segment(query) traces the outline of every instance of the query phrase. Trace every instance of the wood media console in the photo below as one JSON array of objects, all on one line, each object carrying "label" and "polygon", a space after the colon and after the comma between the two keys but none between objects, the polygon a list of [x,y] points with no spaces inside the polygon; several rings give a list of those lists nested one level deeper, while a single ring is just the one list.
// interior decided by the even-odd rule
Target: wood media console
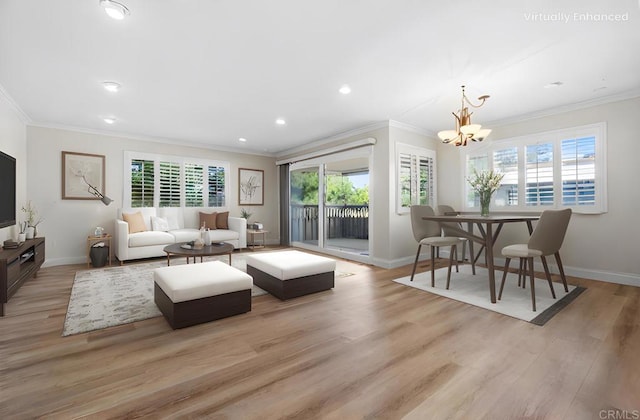
[{"label": "wood media console", "polygon": [[4,306],[25,281],[37,275],[37,272],[45,260],[45,238],[35,238],[27,240],[16,248],[12,249],[5,249],[0,250],[0,316],[4,316]]}]

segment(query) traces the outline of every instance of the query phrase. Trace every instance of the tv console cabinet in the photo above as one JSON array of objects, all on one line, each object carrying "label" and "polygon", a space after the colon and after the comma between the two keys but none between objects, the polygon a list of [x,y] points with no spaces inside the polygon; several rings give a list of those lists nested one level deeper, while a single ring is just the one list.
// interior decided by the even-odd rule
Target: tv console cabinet
[{"label": "tv console cabinet", "polygon": [[37,272],[45,260],[45,238],[29,239],[16,248],[12,249],[5,249],[0,250],[0,316],[4,316],[4,306],[8,301],[22,285],[25,282],[31,278],[37,276]]}]

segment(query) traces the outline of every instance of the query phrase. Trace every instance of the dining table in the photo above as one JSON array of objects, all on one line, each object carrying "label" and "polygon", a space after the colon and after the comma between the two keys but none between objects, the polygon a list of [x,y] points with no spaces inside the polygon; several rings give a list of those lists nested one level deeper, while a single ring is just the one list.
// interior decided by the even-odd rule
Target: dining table
[{"label": "dining table", "polygon": [[[478,253],[474,258],[472,246],[470,247],[471,255],[475,262],[484,248],[485,251],[486,263],[488,273],[491,304],[496,302],[495,271],[494,262],[493,247],[505,223],[525,223],[530,236],[533,231],[533,222],[538,220],[540,216],[536,215],[493,214],[486,216],[482,216],[478,214],[461,214],[452,215],[444,215],[424,216],[423,219],[443,223],[447,223],[447,227],[458,236],[472,241],[481,244],[481,248]],[[479,234],[474,233],[474,226],[476,226]],[[466,231],[462,226],[465,222],[467,226]]]}]

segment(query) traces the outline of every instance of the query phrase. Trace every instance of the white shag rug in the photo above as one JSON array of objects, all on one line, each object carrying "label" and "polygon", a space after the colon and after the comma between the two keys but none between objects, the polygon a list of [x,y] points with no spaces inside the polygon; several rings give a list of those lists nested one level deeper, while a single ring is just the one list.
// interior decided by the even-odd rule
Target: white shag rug
[{"label": "white shag rug", "polygon": [[[502,297],[496,304],[490,303],[488,272],[486,268],[476,267],[476,275],[472,275],[472,267],[468,264],[459,265],[460,272],[456,273],[453,266],[450,283],[450,289],[446,290],[447,267],[438,269],[435,273],[435,287],[431,287],[431,276],[430,271],[421,271],[415,275],[412,283],[409,275],[392,281],[411,287],[493,311],[539,325],[543,325],[552,317],[584,291],[584,288],[569,285],[569,293],[565,293],[563,284],[554,282],[554,288],[557,299],[553,299],[546,279],[535,278],[536,312],[532,310],[530,287],[530,281],[527,276],[526,290],[517,286],[517,273],[508,273]],[[498,295],[503,272],[496,269],[496,299]]]},{"label": "white shag rug", "polygon": [[[153,269],[166,266],[166,259],[151,262],[78,271],[74,281],[64,325],[62,336],[67,336],[148,319],[162,315],[155,304],[153,296],[154,281],[153,276]],[[243,254],[232,254],[232,266],[246,272],[246,260]],[[204,261],[214,261],[218,260],[228,263],[228,254],[219,256],[204,257]],[[252,291],[252,297],[263,295],[268,293],[254,285]],[[186,263],[186,258],[171,258],[171,265],[180,265]],[[353,275],[350,273],[336,271],[335,278]]]}]

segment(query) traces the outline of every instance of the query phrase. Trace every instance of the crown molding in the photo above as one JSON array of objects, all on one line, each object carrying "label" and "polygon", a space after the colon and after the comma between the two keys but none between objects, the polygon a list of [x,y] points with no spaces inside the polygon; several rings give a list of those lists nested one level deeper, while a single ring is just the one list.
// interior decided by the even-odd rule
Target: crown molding
[{"label": "crown molding", "polygon": [[435,132],[416,126],[398,121],[394,120],[389,120],[389,126],[411,132],[428,137],[437,138],[437,136]]},{"label": "crown molding", "polygon": [[21,121],[25,124],[31,123],[31,118],[24,112],[13,98],[9,94],[4,87],[0,83],[0,96],[4,97],[10,106],[15,112],[18,116]]},{"label": "crown molding", "polygon": [[266,152],[236,148],[231,147],[186,140],[180,140],[168,138],[145,136],[137,134],[117,132],[106,130],[99,130],[66,125],[40,122],[32,122],[27,125],[34,127],[71,131],[88,134],[115,137],[125,139],[149,142],[173,145],[193,147],[218,151],[270,157],[275,157],[275,154]]},{"label": "crown molding", "polygon": [[560,114],[584,109],[606,104],[640,97],[640,88],[638,88],[617,94],[596,98],[552,108],[507,118],[489,121],[486,121],[482,124],[488,126],[503,126],[545,117],[555,116]]},{"label": "crown molding", "polygon": [[282,150],[275,157],[281,159],[285,157],[306,152],[311,149],[354,136],[367,133],[374,130],[390,126],[388,121],[383,121],[381,122],[373,123],[359,128],[353,129],[335,134],[329,137],[313,140],[301,146],[298,146],[290,149]]}]

